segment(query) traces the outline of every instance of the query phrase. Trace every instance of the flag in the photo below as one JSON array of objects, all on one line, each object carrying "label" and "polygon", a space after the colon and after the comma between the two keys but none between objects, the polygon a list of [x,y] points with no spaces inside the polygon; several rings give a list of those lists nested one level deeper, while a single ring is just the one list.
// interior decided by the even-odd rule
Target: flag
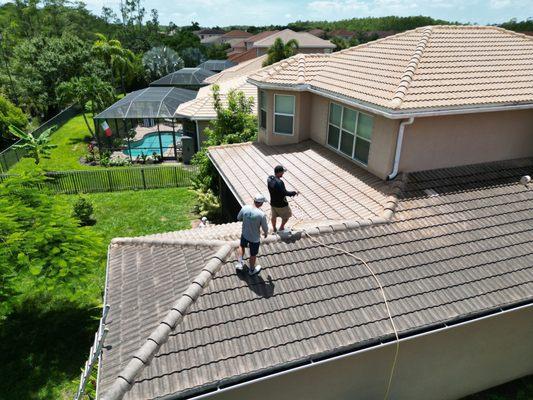
[{"label": "flag", "polygon": [[105,121],[104,120],[101,124],[101,126],[104,131],[106,136],[109,137],[112,135],[112,131],[107,122]]}]

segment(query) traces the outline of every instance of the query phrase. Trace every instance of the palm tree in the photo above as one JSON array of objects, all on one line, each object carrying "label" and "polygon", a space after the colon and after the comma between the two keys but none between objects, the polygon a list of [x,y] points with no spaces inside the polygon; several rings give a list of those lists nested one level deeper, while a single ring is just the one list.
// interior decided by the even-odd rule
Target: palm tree
[{"label": "palm tree", "polygon": [[178,53],[167,47],[154,47],[144,54],[142,61],[149,78],[153,80],[158,79],[184,67],[184,63]]},{"label": "palm tree", "polygon": [[57,145],[49,143],[51,134],[55,128],[55,126],[47,129],[36,138],[31,132],[27,133],[16,127],[17,126],[10,125],[9,129],[11,134],[19,138],[21,142],[21,144],[14,145],[13,148],[25,150],[29,156],[35,160],[35,164],[39,164],[42,158],[49,158],[50,150],[58,146]]},{"label": "palm tree", "polygon": [[125,77],[133,68],[134,55],[131,50],[123,48],[120,41],[115,39],[109,39],[104,35],[96,32],[97,39],[92,48],[94,54],[102,59],[111,72],[111,82],[114,88],[115,86],[115,74],[119,75],[121,81],[121,85],[123,93],[126,94],[125,83]]},{"label": "palm tree", "polygon": [[263,66],[267,66],[275,63],[292,56],[296,54],[299,47],[298,43],[295,39],[291,39],[284,44],[281,38],[277,38],[272,46],[268,49],[267,54],[267,59],[263,64]]},{"label": "palm tree", "polygon": [[94,138],[94,133],[86,116],[86,112],[93,116],[107,107],[115,101],[115,95],[113,87],[107,82],[103,81],[98,76],[90,76],[88,77],[73,77],[70,81],[61,83],[58,87],[57,93],[62,104],[68,104],[74,102],[80,105],[82,110],[82,115],[90,133]]}]

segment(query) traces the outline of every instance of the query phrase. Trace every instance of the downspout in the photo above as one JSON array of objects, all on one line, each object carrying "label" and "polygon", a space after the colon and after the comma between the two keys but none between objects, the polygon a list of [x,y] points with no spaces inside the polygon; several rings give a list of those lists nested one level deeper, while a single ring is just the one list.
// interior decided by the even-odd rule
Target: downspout
[{"label": "downspout", "polygon": [[409,119],[400,123],[397,139],[395,152],[394,161],[392,172],[388,175],[387,179],[390,180],[394,179],[397,176],[398,172],[400,158],[403,141],[404,133],[405,126],[410,125],[414,122],[414,117],[410,117]]},{"label": "downspout", "polygon": [[196,146],[198,153],[201,149],[200,140],[200,136],[198,122],[197,120],[193,122],[195,122],[196,132],[196,140],[197,146]]}]

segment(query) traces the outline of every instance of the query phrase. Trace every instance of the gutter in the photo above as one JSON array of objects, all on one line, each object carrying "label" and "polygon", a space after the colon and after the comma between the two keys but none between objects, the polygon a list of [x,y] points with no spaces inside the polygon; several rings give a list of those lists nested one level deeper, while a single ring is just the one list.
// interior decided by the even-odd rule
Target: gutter
[{"label": "gutter", "polygon": [[[390,347],[396,345],[396,340],[392,338],[388,340],[377,340],[374,342],[366,342],[362,349],[344,351],[340,350],[334,351],[314,359],[310,358],[285,364],[276,372],[269,373],[265,371],[254,374],[247,380],[243,382],[243,377],[235,377],[221,382],[190,390],[191,391],[172,394],[159,398],[162,400],[172,400],[185,399],[194,400],[207,399],[213,396],[270,379],[285,375],[319,365],[339,360],[356,355],[361,354],[381,348]],[[445,332],[458,327],[468,326],[484,320],[498,316],[529,309],[533,312],[533,298],[530,298],[521,304],[511,308],[499,307],[484,312],[476,318],[475,315],[471,316],[473,319],[466,320],[458,318],[454,324],[454,321],[436,324],[435,329],[430,326],[426,327],[423,331],[400,338],[399,342],[401,343],[434,334],[435,333]]]},{"label": "gutter", "polygon": [[387,179],[390,180],[394,179],[397,176],[398,172],[400,158],[403,141],[404,133],[405,126],[410,125],[414,122],[414,117],[410,117],[407,121],[402,121],[400,124],[396,144],[395,154],[394,159],[392,172],[388,175]]},{"label": "gutter", "polygon": [[349,97],[324,90],[313,86],[309,84],[302,84],[286,86],[281,84],[265,83],[248,78],[247,82],[256,86],[261,89],[281,90],[298,92],[307,91],[330,99],[335,100],[371,113],[383,116],[390,119],[403,119],[413,117],[427,117],[453,115],[505,111],[533,109],[533,103],[523,104],[509,104],[503,105],[481,106],[477,107],[473,106],[467,106],[462,108],[425,110],[417,111],[395,111],[391,109],[359,101]]}]

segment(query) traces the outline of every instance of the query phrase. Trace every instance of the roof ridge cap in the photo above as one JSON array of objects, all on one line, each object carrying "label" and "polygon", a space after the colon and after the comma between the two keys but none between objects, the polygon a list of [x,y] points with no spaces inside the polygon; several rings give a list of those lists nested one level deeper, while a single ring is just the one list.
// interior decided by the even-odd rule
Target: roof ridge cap
[{"label": "roof ridge cap", "polygon": [[411,84],[414,75],[417,69],[426,47],[433,31],[433,26],[429,26],[422,29],[422,35],[412,56],[401,78],[398,86],[390,103],[392,108],[396,109],[400,107],[407,92]]},{"label": "roof ridge cap", "polygon": [[245,142],[238,143],[224,144],[212,146],[209,146],[207,150],[213,149],[217,149],[229,147],[234,147],[250,145],[254,143],[253,141],[249,141]]},{"label": "roof ridge cap", "polygon": [[221,247],[217,252],[206,264],[202,270],[189,285],[189,286],[172,307],[164,318],[152,332],[141,346],[131,358],[127,365],[121,370],[107,391],[100,398],[103,400],[117,400],[122,399],[128,390],[133,386],[136,378],[151,361],[160,348],[168,339],[171,332],[183,319],[192,304],[197,300],[204,288],[206,288],[211,280],[219,270],[233,249],[229,243]]},{"label": "roof ridge cap", "polygon": [[156,246],[171,245],[194,246],[202,246],[211,247],[222,246],[228,243],[228,241],[215,239],[207,240],[209,239],[195,239],[183,238],[169,239],[150,237],[151,235],[146,236],[126,238],[114,238],[111,242],[110,246],[125,245],[141,245]]}]

